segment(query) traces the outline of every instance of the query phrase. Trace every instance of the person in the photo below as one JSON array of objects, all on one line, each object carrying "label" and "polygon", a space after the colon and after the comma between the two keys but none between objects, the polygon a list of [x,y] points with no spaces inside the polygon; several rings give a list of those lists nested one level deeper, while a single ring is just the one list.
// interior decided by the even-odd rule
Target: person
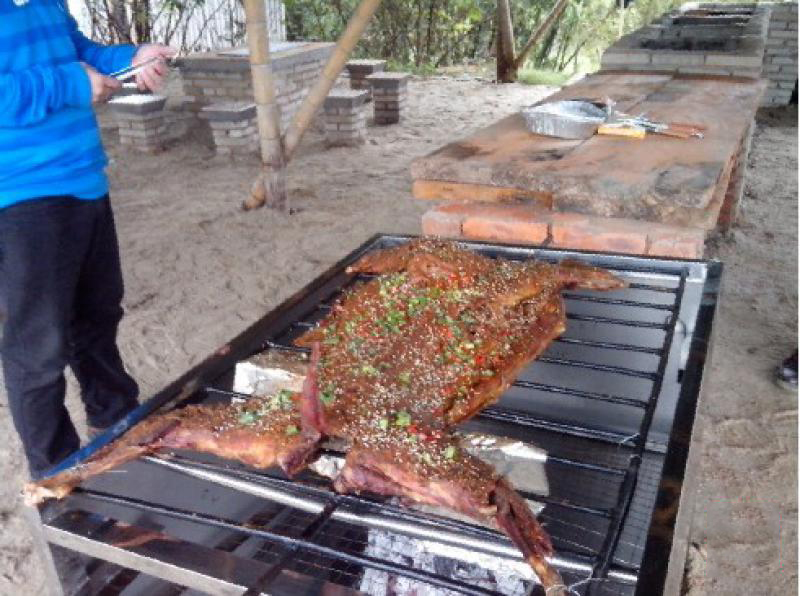
[{"label": "person", "polygon": [[122,68],[156,59],[136,77],[140,89],[156,90],[163,82],[173,50],[160,44],[103,46],[84,37],[62,0],[0,0],[0,231],[0,320],[3,324],[0,355],[9,408],[27,458],[31,477],[37,479],[81,445],[65,405],[65,367],[70,366],[77,378],[90,429],[105,429],[137,406],[138,386],[124,368],[115,340],[122,313],[123,284],[116,233],[104,169],[107,162],[92,105],[106,101],[122,84],[108,75]]}]

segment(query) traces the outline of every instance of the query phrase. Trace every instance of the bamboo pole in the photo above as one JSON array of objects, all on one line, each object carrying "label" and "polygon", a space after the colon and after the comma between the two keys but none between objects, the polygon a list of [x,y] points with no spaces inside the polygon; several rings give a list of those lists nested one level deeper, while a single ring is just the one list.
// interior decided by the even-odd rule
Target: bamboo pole
[{"label": "bamboo pole", "polygon": [[283,143],[285,159],[290,159],[308,128],[314,116],[318,111],[337,79],[354,47],[360,38],[370,19],[380,5],[380,0],[362,0],[349,22],[319,78],[295,114],[285,134]]},{"label": "bamboo pole", "polygon": [[252,78],[256,106],[262,165],[262,172],[252,185],[250,197],[243,204],[244,209],[253,209],[265,204],[288,211],[289,205],[286,184],[286,159],[280,133],[280,117],[275,97],[269,43],[269,30],[264,0],[244,0],[246,15],[246,27]]},{"label": "bamboo pole", "polygon": [[522,50],[515,59],[514,64],[514,70],[516,71],[521,68],[531,50],[538,42],[550,29],[557,21],[565,10],[569,0],[558,0],[555,6],[539,27],[534,31]]},{"label": "bamboo pole", "polygon": [[497,34],[496,53],[496,74],[497,82],[507,83],[514,82],[518,76],[514,66],[515,62],[515,45],[512,20],[509,0],[497,0],[496,23]]}]

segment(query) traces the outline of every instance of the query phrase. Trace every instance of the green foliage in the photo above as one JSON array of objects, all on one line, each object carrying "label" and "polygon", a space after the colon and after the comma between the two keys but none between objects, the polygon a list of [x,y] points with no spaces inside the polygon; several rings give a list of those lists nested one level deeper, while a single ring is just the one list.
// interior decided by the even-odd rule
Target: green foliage
[{"label": "green foliage", "polygon": [[[395,66],[425,75],[436,68],[457,64],[486,62],[493,57],[494,47],[496,0],[393,0],[382,3],[368,29],[355,50],[355,57],[385,58],[392,61]],[[622,13],[615,0],[572,0],[558,23],[528,57],[526,80],[554,80],[541,71],[562,71],[591,70],[596,68],[603,50],[616,40],[620,34],[629,32],[651,21],[664,12],[678,5],[680,0],[638,0]],[[285,0],[288,39],[334,40],[340,35],[359,0]],[[510,0],[516,43],[519,50],[554,6],[556,0]]]},{"label": "green foliage", "polygon": [[564,84],[569,77],[567,73],[541,69],[531,68],[527,68],[519,72],[518,79],[520,83],[531,85],[545,85],[560,86]]}]

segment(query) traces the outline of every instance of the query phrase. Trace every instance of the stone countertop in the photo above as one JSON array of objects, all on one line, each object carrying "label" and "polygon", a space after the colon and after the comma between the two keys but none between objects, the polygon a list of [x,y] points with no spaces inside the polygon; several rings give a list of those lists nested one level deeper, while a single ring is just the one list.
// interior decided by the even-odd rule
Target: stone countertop
[{"label": "stone countertop", "polygon": [[[194,53],[177,60],[177,65],[182,71],[189,72],[193,71],[210,72],[250,72],[249,55],[243,48],[241,52],[231,49],[208,52]],[[329,42],[300,42],[291,46],[281,46],[275,51],[270,52],[273,69],[280,70],[308,62],[314,62],[321,58],[325,59],[329,56],[336,44]]]},{"label": "stone countertop", "polygon": [[597,136],[584,140],[566,140],[535,135],[527,130],[523,117],[517,113],[414,161],[411,170],[417,198],[436,198],[417,192],[418,186],[442,183],[460,186],[460,200],[469,199],[471,185],[484,199],[486,187],[519,192],[520,196],[539,197],[546,207],[556,210],[694,226],[709,229],[714,227],[720,206],[717,183],[725,177],[754,115],[765,87],[765,81],[724,78],[703,78],[664,74],[593,74],[544,101],[580,98],[598,100],[613,99],[620,111],[632,114],[645,113],[651,120],[693,124],[707,128],[703,139],[679,139],[650,134],[643,140]]}]

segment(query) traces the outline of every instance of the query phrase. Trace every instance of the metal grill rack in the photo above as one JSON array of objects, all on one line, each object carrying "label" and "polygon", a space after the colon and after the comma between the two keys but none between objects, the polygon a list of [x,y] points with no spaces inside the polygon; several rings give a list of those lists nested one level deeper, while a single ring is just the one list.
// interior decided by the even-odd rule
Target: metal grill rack
[{"label": "metal grill rack", "polygon": [[[629,288],[613,292],[567,292],[567,332],[521,375],[498,403],[482,412],[462,429],[524,440],[547,450],[548,493],[522,495],[545,506],[539,516],[553,539],[557,554],[553,561],[578,595],[660,594],[680,569],[668,568],[667,561],[680,547],[690,511],[689,490],[683,491],[690,438],[715,308],[721,267],[718,263],[670,260],[464,242],[467,247],[496,258],[558,261],[572,257],[615,271],[629,282]],[[221,594],[343,594],[414,590],[421,594],[530,594],[539,589],[514,547],[499,533],[469,522],[401,507],[386,499],[332,493],[328,481],[308,472],[291,481],[272,471],[262,472],[209,456],[178,452],[169,457],[149,457],[93,479],[65,500],[40,508],[42,540],[94,556],[88,584],[97,594],[180,594],[183,586]],[[216,353],[138,409],[129,419],[60,466],[65,467],[85,458],[156,409],[192,403],[230,400],[234,363],[266,348],[298,351],[291,341],[325,316],[342,291],[370,276],[346,274],[345,267],[370,251],[407,241],[409,237],[380,235],[372,239]]]}]

